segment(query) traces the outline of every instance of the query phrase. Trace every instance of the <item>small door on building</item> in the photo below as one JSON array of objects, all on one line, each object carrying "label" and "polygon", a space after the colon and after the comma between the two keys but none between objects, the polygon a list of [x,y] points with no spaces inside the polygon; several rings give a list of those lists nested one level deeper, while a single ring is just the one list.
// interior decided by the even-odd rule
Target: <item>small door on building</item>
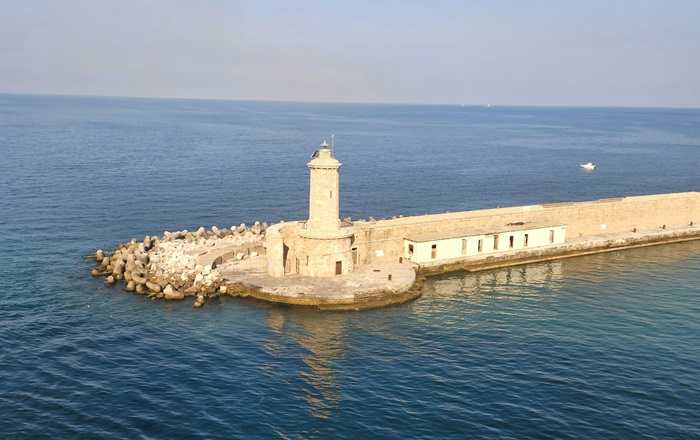
[{"label": "small door on building", "polygon": [[287,260],[288,256],[289,248],[287,245],[283,245],[283,263],[284,273],[287,274],[291,271],[287,264]]},{"label": "small door on building", "polygon": [[335,275],[341,275],[342,273],[342,261],[336,261],[335,264]]}]

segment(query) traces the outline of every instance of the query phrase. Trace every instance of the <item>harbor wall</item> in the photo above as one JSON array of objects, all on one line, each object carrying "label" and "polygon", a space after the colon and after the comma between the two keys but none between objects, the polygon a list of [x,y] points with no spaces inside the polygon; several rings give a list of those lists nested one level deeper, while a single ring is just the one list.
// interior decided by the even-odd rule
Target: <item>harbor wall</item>
[{"label": "harbor wall", "polygon": [[512,223],[566,225],[567,241],[631,232],[660,231],[673,228],[681,228],[700,223],[700,192],[685,192],[653,195],[611,198],[592,201],[555,203],[418,216],[405,217],[387,220],[354,222],[355,238],[352,245],[359,264],[371,264],[396,262],[404,256],[404,237],[419,233],[426,234],[433,233],[437,235],[454,230],[469,228],[498,231]]}]

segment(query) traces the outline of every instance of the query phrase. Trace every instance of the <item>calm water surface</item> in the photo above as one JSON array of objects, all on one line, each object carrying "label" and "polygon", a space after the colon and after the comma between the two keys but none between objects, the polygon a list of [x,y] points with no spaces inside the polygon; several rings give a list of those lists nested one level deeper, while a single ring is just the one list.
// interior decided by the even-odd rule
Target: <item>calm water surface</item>
[{"label": "calm water surface", "polygon": [[[306,214],[306,161],[319,140],[335,132],[337,155],[343,161],[342,216],[375,217],[660,192],[700,190],[700,110],[655,109],[494,108],[430,106],[339,105],[53,97],[0,95],[0,270],[0,438],[389,438],[555,438],[700,438],[700,242],[662,246],[468,275],[456,274],[430,280],[421,299],[402,306],[359,313],[319,313],[228,298],[194,311],[189,303],[157,303],[110,288],[91,278],[80,256],[133,237],[202,225],[228,226],[242,222],[303,218]],[[581,173],[577,164],[591,160],[599,165],[596,173]]]}]

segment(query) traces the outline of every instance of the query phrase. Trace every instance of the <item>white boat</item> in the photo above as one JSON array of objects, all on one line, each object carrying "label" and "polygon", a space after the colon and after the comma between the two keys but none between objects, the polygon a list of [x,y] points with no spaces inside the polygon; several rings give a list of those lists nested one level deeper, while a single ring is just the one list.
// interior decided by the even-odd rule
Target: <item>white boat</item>
[{"label": "white boat", "polygon": [[584,164],[580,164],[580,167],[588,171],[591,171],[595,169],[596,167],[596,165],[591,162],[588,162]]}]

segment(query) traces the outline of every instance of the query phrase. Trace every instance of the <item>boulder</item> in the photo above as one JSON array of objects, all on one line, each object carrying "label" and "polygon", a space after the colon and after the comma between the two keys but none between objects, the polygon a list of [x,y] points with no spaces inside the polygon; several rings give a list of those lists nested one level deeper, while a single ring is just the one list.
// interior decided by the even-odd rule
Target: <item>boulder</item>
[{"label": "boulder", "polygon": [[165,289],[163,290],[164,298],[167,300],[181,300],[185,298],[184,292],[178,291],[173,289],[171,285],[167,285]]},{"label": "boulder", "polygon": [[102,249],[98,249],[95,253],[95,258],[97,263],[100,263],[104,258],[104,253]]},{"label": "boulder", "polygon": [[155,283],[148,281],[147,280],[145,284],[149,291],[157,293],[161,292],[161,288],[160,284]]},{"label": "boulder", "polygon": [[120,261],[119,261],[113,266],[112,273],[114,275],[121,275],[124,271],[124,263]]},{"label": "boulder", "polygon": [[139,265],[137,264],[143,265],[147,265],[149,262],[149,257],[147,253],[143,252],[144,253],[138,253],[135,255],[135,259],[134,264]]},{"label": "boulder", "polygon": [[131,272],[131,279],[136,283],[140,285],[144,285],[147,281],[146,274],[144,271],[134,270],[136,271]]},{"label": "boulder", "polygon": [[138,294],[145,294],[146,292],[145,285],[143,284],[136,284],[135,288],[135,292]]},{"label": "boulder", "polygon": [[107,285],[111,285],[115,283],[115,279],[114,276],[111,275],[105,278],[105,282]]},{"label": "boulder", "polygon": [[129,280],[126,287],[126,290],[132,292],[136,289],[136,285],[133,280]]}]

